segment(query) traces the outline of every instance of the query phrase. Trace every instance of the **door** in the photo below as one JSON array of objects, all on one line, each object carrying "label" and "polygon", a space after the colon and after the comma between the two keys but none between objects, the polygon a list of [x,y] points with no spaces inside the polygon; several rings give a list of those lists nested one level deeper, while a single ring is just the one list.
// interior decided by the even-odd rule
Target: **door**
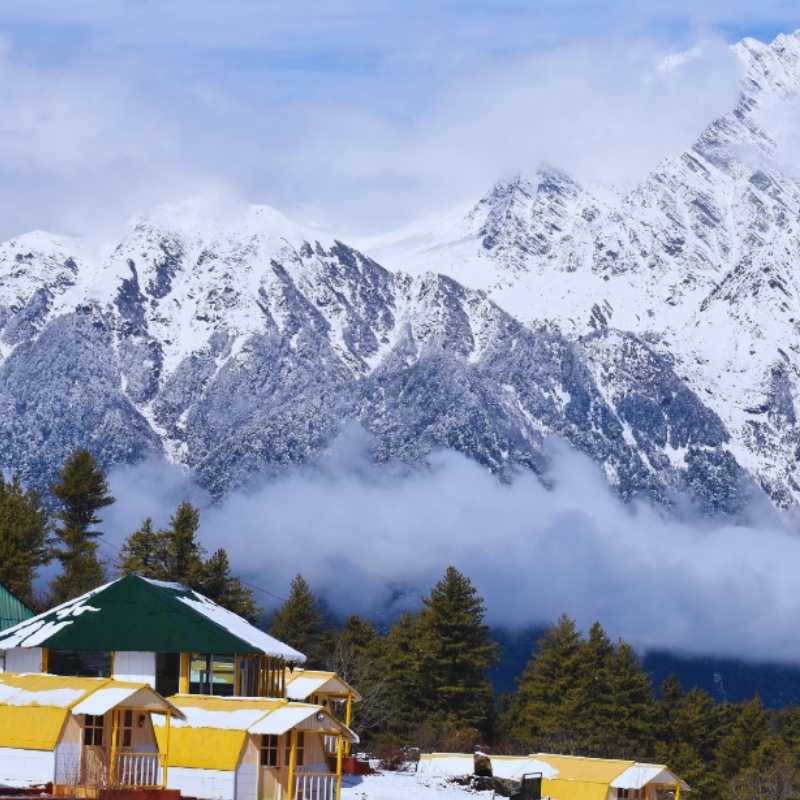
[{"label": "door", "polygon": [[81,783],[88,788],[100,788],[108,785],[107,750],[107,744],[105,732],[105,716],[84,715],[84,733],[82,755]]},{"label": "door", "polygon": [[276,735],[261,735],[260,740],[260,779],[259,796],[260,800],[283,800],[281,781],[281,771],[279,763],[281,750],[279,746],[280,738]]}]

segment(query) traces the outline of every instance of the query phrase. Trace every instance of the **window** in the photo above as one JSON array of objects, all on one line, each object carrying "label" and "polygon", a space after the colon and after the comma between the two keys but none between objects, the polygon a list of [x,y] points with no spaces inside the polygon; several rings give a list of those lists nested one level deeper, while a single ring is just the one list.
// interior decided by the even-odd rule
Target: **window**
[{"label": "window", "polygon": [[[304,762],[304,732],[298,731],[296,735],[296,766],[303,766]],[[286,741],[285,764],[288,766],[290,762],[291,744],[291,732],[286,734]]]},{"label": "window", "polygon": [[641,800],[642,796],[642,790],[638,789],[632,789],[616,788],[616,796],[617,800]]},{"label": "window", "polygon": [[164,697],[169,697],[179,692],[180,668],[180,655],[177,653],[156,653],[156,691]]},{"label": "window", "polygon": [[193,653],[190,660],[190,694],[233,696],[235,687],[235,657]]},{"label": "window", "polygon": [[103,746],[104,716],[85,715],[84,734],[84,745],[89,746]]},{"label": "window", "polygon": [[261,739],[260,756],[260,762],[263,767],[278,767],[278,735],[262,735]]},{"label": "window", "polygon": [[112,677],[112,663],[111,652],[91,651],[50,650],[48,658],[48,672],[55,675],[83,677]]},{"label": "window", "polygon": [[128,748],[132,747],[133,731],[133,710],[126,710],[122,712],[121,727],[121,747]]}]

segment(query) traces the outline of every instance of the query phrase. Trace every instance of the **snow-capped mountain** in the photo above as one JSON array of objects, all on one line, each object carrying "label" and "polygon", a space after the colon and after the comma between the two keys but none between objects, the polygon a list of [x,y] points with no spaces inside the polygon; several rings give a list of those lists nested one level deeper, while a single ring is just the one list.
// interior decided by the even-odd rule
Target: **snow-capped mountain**
[{"label": "snow-capped mountain", "polygon": [[555,168],[500,183],[474,206],[358,247],[293,223],[268,206],[254,206],[227,220],[209,220],[173,207],[135,221],[114,249],[100,256],[81,241],[37,232],[0,244],[0,464],[42,485],[74,447],[90,445],[106,464],[135,461],[155,452],[188,467],[216,494],[245,483],[254,473],[312,459],[354,420],[373,435],[375,458],[419,461],[437,447],[453,447],[502,474],[519,467],[545,472],[544,439],[555,434],[596,460],[622,494],[666,498],[685,491],[708,508],[735,510],[759,484],[783,506],[800,498],[796,481],[798,360],[800,221],[800,184],[782,160],[787,114],[800,87],[800,34],[765,45],[748,39],[735,48],[746,70],[741,99],[731,114],[710,124],[691,150],[663,163],[627,195],[583,185]]},{"label": "snow-capped mountain", "polygon": [[[470,210],[371,241],[370,253],[387,265],[413,271],[435,269],[486,291],[489,297],[526,324],[552,323],[582,348],[594,351],[597,332],[617,329],[646,342],[653,350],[671,359],[684,385],[719,417],[729,437],[725,449],[780,505],[795,503],[800,497],[797,457],[800,438],[795,409],[800,383],[800,197],[799,162],[791,163],[792,138],[800,128],[800,31],[766,44],[748,38],[733,48],[744,71],[740,99],[731,113],[710,123],[690,149],[662,163],[627,194],[582,184],[555,168],[500,182]],[[615,395],[624,390],[615,377],[608,388]],[[616,362],[616,354],[604,347],[604,358]]]}]

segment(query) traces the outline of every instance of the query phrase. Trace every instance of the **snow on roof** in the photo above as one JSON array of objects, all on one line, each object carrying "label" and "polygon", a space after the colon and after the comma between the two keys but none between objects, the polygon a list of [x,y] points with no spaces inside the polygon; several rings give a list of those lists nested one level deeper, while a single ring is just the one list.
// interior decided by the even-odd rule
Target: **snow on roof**
[{"label": "snow on roof", "polygon": [[542,773],[543,778],[550,778],[557,774],[556,770],[548,764],[533,757],[517,756],[494,756],[490,756],[493,776],[506,779],[514,779],[519,780],[523,774],[534,773]]},{"label": "snow on roof", "polygon": [[180,719],[182,713],[144,683],[131,683],[102,678],[70,677],[40,674],[1,673],[0,678],[0,747],[49,751],[54,749],[62,733],[65,721],[70,714],[94,713],[100,714],[126,702],[132,707],[159,712],[170,710]]},{"label": "snow on roof", "polygon": [[187,595],[176,598],[181,602],[250,644],[267,655],[278,658],[282,658],[289,662],[302,663],[306,662],[306,656],[295,649],[262,631],[238,615],[222,607],[195,591],[191,591]]},{"label": "snow on roof", "polygon": [[168,701],[155,692],[148,684],[115,682],[114,684],[100,689],[96,691],[72,708],[72,715],[88,714],[93,715],[103,715],[113,708],[124,705],[129,707],[156,713],[171,712],[176,718],[176,724],[181,721],[184,714]]},{"label": "snow on roof", "polygon": [[[359,741],[357,736],[320,706],[275,699],[244,698],[183,695],[175,695],[169,700],[182,711],[185,719],[173,723],[173,730],[202,729],[221,731],[241,731],[256,735],[261,734],[281,734],[313,718],[316,724],[312,727],[340,730],[353,744]],[[157,717],[153,721],[156,727],[163,727],[166,721]]]},{"label": "snow on roof", "polygon": [[[173,723],[175,728],[205,728],[221,730],[238,730],[245,731],[267,713],[283,705],[285,701],[251,698],[230,698],[207,696],[177,695],[169,699],[184,713],[185,720]],[[153,720],[158,725],[164,725],[164,720]]]},{"label": "snow on roof", "polygon": [[305,662],[303,654],[263,632],[244,619],[191,589],[176,583],[157,581],[130,575],[105,585],[0,633],[0,650],[18,647],[27,648],[45,646],[55,649],[166,652],[198,652],[224,654],[261,653],[293,663]]},{"label": "snow on roof", "polygon": [[473,775],[475,770],[474,755],[449,753],[432,753],[420,755],[417,773],[429,777],[459,777]]},{"label": "snow on roof", "polygon": [[268,734],[281,735],[318,713],[325,714],[318,707],[305,705],[287,705],[267,715],[250,727],[250,732],[256,734]]},{"label": "snow on roof", "polygon": [[346,695],[351,692],[354,700],[358,702],[362,699],[360,694],[350,686],[334,672],[324,671],[314,671],[297,669],[288,677],[286,686],[287,696],[295,700],[304,700],[316,693],[322,693]]},{"label": "snow on roof", "polygon": [[96,612],[100,610],[86,603],[89,599],[105,590],[118,581],[113,581],[37,615],[3,631],[0,635],[0,649],[9,649],[17,647],[31,648],[39,646],[50,637],[67,626],[86,612]]},{"label": "snow on roof", "polygon": [[610,784],[611,788],[632,789],[640,789],[651,783],[673,785],[680,784],[683,791],[689,791],[689,786],[663,765],[659,765],[640,763],[636,763],[614,779]]},{"label": "snow on roof", "polygon": [[32,674],[2,673],[0,677],[0,704],[20,707],[29,706],[50,707],[68,709],[108,683],[109,679],[64,677],[60,676]]},{"label": "snow on roof", "polygon": [[553,776],[553,780],[579,781],[593,783],[608,784],[624,772],[636,764],[630,760],[618,760],[548,754],[538,754],[531,757],[547,764],[557,771],[557,775]]}]

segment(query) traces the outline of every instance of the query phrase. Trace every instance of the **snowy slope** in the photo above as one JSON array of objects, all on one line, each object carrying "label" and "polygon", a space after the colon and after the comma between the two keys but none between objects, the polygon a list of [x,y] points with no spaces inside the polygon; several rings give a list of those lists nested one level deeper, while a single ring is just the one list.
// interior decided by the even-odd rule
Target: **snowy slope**
[{"label": "snowy slope", "polygon": [[89,445],[106,464],[137,461],[154,452],[183,465],[216,495],[248,482],[254,474],[312,460],[346,427],[356,421],[372,435],[374,458],[422,461],[437,447],[455,448],[502,475],[523,468],[546,472],[545,439],[556,435],[597,461],[623,497],[646,495],[668,503],[675,492],[686,492],[708,509],[737,510],[760,484],[779,505],[800,499],[795,463],[800,439],[797,420],[800,226],[800,183],[783,162],[783,147],[800,81],[800,34],[765,45],[748,39],[736,47],[745,73],[741,98],[730,115],[710,123],[692,149],[664,162],[627,194],[581,184],[554,167],[499,183],[475,204],[354,247],[313,228],[301,227],[267,206],[253,206],[219,220],[171,206],[134,221],[114,248],[101,255],[75,240],[37,232],[0,244],[0,464],[43,486],[74,447]]},{"label": "snowy slope", "polygon": [[576,341],[596,331],[613,328],[633,333],[672,359],[685,383],[718,415],[731,437],[729,451],[781,504],[797,501],[800,491],[795,456],[799,442],[795,406],[799,383],[800,274],[800,182],[784,156],[800,120],[800,31],[767,45],[748,38],[735,47],[744,75],[739,102],[729,115],[710,123],[691,149],[665,161],[624,196],[596,186],[586,187],[554,168],[499,183],[467,213],[458,212],[364,243],[369,253],[391,267],[412,271],[435,269],[487,292],[494,301],[529,325],[548,320]]}]

